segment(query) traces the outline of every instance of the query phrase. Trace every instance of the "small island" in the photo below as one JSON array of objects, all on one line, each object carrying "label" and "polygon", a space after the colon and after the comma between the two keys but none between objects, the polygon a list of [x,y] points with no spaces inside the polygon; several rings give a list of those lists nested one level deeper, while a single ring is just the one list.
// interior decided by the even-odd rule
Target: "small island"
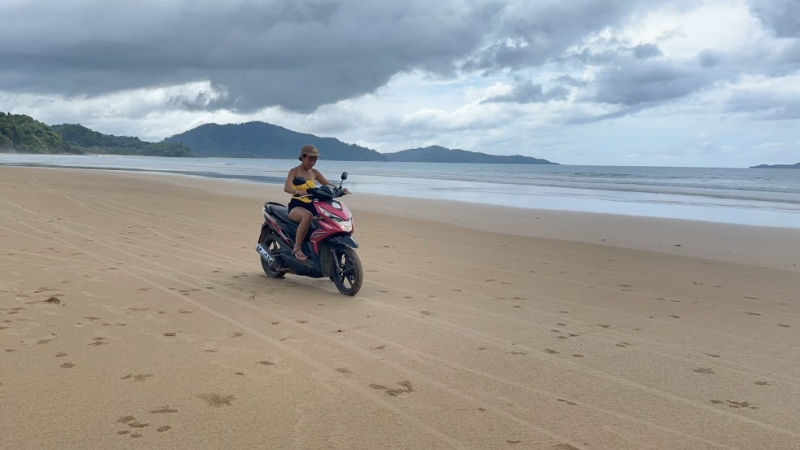
[{"label": "small island", "polygon": [[765,168],[776,169],[800,169],[800,163],[796,163],[798,164],[788,165],[780,165],[782,164],[775,165],[771,165],[763,164],[756,166],[752,166],[749,168],[761,169]]},{"label": "small island", "polygon": [[405,150],[393,153],[388,153],[384,154],[389,162],[415,162],[438,163],[467,163],[498,164],[558,164],[542,159],[519,155],[494,155],[457,149],[450,149],[439,146],[429,146],[429,147]]}]

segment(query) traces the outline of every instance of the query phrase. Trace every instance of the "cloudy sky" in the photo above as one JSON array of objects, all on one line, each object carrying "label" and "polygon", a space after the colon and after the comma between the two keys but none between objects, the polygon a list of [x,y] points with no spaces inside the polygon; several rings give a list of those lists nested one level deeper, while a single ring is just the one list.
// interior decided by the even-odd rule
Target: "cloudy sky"
[{"label": "cloudy sky", "polygon": [[259,119],[298,131],[337,138],[386,152],[434,144],[495,154],[523,154],[568,164],[699,166],[741,167],[760,163],[795,163],[800,161],[800,0],[502,0],[1,0],[0,5],[0,111],[28,114],[49,124],[80,123],[107,134],[134,135],[153,142],[205,123],[238,123]]}]

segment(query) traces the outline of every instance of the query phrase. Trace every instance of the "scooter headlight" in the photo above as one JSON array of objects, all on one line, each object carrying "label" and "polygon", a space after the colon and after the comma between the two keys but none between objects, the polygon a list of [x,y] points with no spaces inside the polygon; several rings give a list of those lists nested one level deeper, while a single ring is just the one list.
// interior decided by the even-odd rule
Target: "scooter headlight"
[{"label": "scooter headlight", "polygon": [[334,222],[345,232],[352,232],[353,228],[353,224],[352,219],[344,220],[329,212],[325,210],[322,210],[323,214]]},{"label": "scooter headlight", "polygon": [[342,220],[335,220],[343,231],[346,232],[352,232],[353,228],[353,224],[352,220],[340,221]]}]

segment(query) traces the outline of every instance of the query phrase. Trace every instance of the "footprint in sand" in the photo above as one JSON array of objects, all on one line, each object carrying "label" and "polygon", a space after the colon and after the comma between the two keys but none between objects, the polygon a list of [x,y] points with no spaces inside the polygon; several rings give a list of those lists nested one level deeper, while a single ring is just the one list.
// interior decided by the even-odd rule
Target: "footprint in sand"
[{"label": "footprint in sand", "polygon": [[199,394],[198,397],[206,402],[211,406],[217,407],[226,406],[231,406],[231,402],[236,399],[233,395],[224,396],[214,393],[207,393],[205,394]]},{"label": "footprint in sand", "polygon": [[93,339],[93,342],[92,342],[86,345],[94,346],[98,346],[106,344],[110,342],[108,338],[102,337],[98,337]]},{"label": "footprint in sand", "polygon": [[136,375],[128,374],[120,378],[123,380],[131,379],[132,378],[136,381],[143,382],[148,378],[154,377],[154,375],[152,374],[140,374]]},{"label": "footprint in sand", "polygon": [[168,425],[164,425],[157,428],[157,430],[159,433],[167,431],[171,429],[172,427]]},{"label": "footprint in sand", "polygon": [[353,372],[346,368],[337,368],[336,371],[345,374],[349,374]]},{"label": "footprint in sand", "polygon": [[710,368],[695,368],[694,367],[693,372],[697,373],[704,374],[708,375],[715,374],[714,370]]},{"label": "footprint in sand", "polygon": [[68,362],[63,364],[59,367],[67,369],[75,367],[74,363]]},{"label": "footprint in sand", "polygon": [[769,386],[769,383],[764,381],[756,381],[755,384],[759,386]]},{"label": "footprint in sand", "polygon": [[742,402],[727,400],[724,401],[711,399],[710,402],[715,405],[726,404],[731,408],[738,409],[759,409],[753,406],[746,401]]},{"label": "footprint in sand", "polygon": [[153,414],[158,414],[175,413],[179,411],[177,409],[171,408],[167,405],[165,405],[165,406],[158,407],[160,408],[153,410],[148,411]]},{"label": "footprint in sand", "polygon": [[406,389],[392,389],[382,385],[374,384],[370,384],[370,387],[377,390],[384,390],[387,395],[394,397],[396,397],[402,394],[414,392],[413,388],[409,380],[397,383]]}]

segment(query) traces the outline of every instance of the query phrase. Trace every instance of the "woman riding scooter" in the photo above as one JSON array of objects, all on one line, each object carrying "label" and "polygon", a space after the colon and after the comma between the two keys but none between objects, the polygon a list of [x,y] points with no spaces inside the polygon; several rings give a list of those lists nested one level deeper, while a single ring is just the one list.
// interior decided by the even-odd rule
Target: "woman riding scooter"
[{"label": "woman riding scooter", "polygon": [[[297,231],[293,252],[294,257],[299,261],[306,261],[307,257],[300,248],[307,234],[311,221],[316,213],[312,204],[312,200],[306,197],[308,189],[324,185],[333,186],[320,172],[313,168],[319,158],[319,150],[312,145],[306,145],[301,150],[299,159],[301,164],[291,169],[287,176],[284,191],[293,196],[288,205],[289,217],[299,224]],[[303,177],[306,181],[301,185],[293,185],[294,177]],[[344,189],[344,194],[349,194],[348,190]]]}]

